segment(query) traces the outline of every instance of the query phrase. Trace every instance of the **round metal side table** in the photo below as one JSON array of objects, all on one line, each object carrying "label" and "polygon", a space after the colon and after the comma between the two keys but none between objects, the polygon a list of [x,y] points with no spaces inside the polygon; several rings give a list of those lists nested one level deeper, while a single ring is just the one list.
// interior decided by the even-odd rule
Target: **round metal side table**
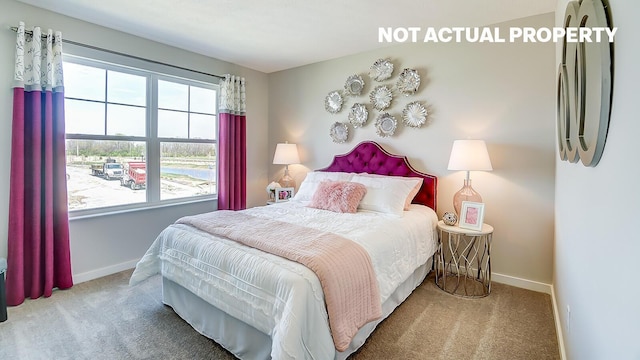
[{"label": "round metal side table", "polygon": [[480,231],[471,230],[445,224],[440,220],[438,224],[439,242],[436,254],[435,281],[438,287],[448,293],[463,297],[484,297],[490,294],[491,288],[491,269],[490,258],[493,227],[485,223]]}]

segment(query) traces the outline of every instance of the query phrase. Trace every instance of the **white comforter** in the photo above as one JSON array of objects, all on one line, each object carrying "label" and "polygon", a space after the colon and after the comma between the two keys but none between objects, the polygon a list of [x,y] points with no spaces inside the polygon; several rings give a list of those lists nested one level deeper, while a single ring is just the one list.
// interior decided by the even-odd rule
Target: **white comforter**
[{"label": "white comforter", "polygon": [[[335,348],[330,334],[321,286],[314,273],[302,265],[222,238],[217,238],[191,227],[175,224],[164,229],[137,265],[130,281],[132,285],[158,273],[184,287],[211,304],[272,337],[272,359],[334,359]],[[414,205],[400,217],[373,212],[361,211],[355,214],[340,214],[306,207],[303,203],[293,201],[245,210],[248,214],[306,226],[338,234],[357,242],[369,252],[376,275],[382,303],[405,280],[434,253],[437,241],[434,230],[437,220],[436,212],[424,206]]]}]

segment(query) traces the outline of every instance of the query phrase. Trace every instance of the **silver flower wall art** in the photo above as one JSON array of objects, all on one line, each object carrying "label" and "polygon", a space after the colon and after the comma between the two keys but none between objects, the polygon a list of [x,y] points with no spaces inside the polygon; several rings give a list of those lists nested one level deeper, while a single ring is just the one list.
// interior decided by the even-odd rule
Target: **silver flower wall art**
[{"label": "silver flower wall art", "polygon": [[403,111],[403,124],[409,127],[418,128],[425,124],[428,115],[427,111],[423,105],[416,101],[415,101],[406,105]]},{"label": "silver flower wall art", "polygon": [[340,122],[337,122],[333,123],[330,129],[330,136],[333,142],[336,143],[344,143],[347,141],[348,137],[348,125],[344,123]]},{"label": "silver flower wall art", "polygon": [[[339,116],[343,118],[330,124],[329,135],[334,143],[343,143],[349,140],[350,131],[366,127],[368,123],[374,123],[375,132],[378,137],[390,137],[395,135],[399,126],[416,129],[423,127],[428,123],[428,119],[431,115],[423,101],[409,100],[403,100],[407,97],[414,96],[421,91],[421,76],[418,70],[414,68],[404,68],[394,80],[394,63],[388,59],[380,58],[373,63],[368,71],[369,80],[365,80],[366,75],[352,74],[347,77],[342,90],[331,91],[325,98],[325,110],[332,114],[340,114],[343,108],[348,109],[348,114]],[[377,82],[371,89],[367,89],[367,81]],[[369,115],[371,111],[379,113],[372,116],[376,121],[369,121]],[[369,103],[358,99],[359,96],[368,97]],[[353,105],[347,105],[351,98],[355,99]],[[393,106],[397,107],[394,112]]]},{"label": "silver flower wall art", "polygon": [[376,119],[375,124],[376,130],[376,134],[381,137],[388,137],[392,136],[395,132],[397,127],[397,120],[393,116],[388,113],[381,113]]},{"label": "silver flower wall art", "polygon": [[389,79],[392,75],[394,69],[394,65],[389,61],[385,59],[378,59],[373,64],[370,69],[369,75],[374,81],[380,82]]},{"label": "silver flower wall art", "polygon": [[385,85],[378,85],[370,94],[370,99],[373,106],[376,110],[384,110],[388,108],[391,104],[392,98],[393,100],[393,95],[390,89]]},{"label": "silver flower wall art", "polygon": [[337,91],[332,91],[326,96],[325,101],[325,109],[329,112],[333,114],[337,113],[341,110],[343,102],[342,95]]},{"label": "silver flower wall art", "polygon": [[416,93],[420,85],[420,77],[417,71],[413,69],[406,68],[402,72],[399,77],[396,83],[396,87],[399,92],[407,96],[412,95]]},{"label": "silver flower wall art", "polygon": [[352,106],[348,116],[348,119],[354,128],[358,128],[364,126],[368,119],[368,111],[365,105],[360,103],[357,103]]},{"label": "silver flower wall art", "polygon": [[361,95],[365,85],[364,81],[360,75],[352,75],[347,78],[344,87],[345,93],[351,96],[357,96]]}]

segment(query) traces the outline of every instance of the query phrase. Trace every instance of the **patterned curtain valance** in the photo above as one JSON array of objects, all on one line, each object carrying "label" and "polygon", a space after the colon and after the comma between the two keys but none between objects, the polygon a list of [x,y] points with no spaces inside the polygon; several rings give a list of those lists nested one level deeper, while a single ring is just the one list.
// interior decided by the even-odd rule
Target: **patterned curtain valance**
[{"label": "patterned curtain valance", "polygon": [[226,74],[224,79],[220,81],[220,94],[219,109],[220,113],[230,113],[240,115],[244,115],[246,111],[245,79],[245,78],[237,76]]},{"label": "patterned curtain valance", "polygon": [[14,80],[14,87],[24,88],[29,91],[49,90],[58,91],[62,91],[63,82],[62,51],[62,34],[58,31],[54,33],[50,28],[44,38],[43,36],[40,27],[35,27],[28,33],[25,29],[25,22],[20,22],[17,29]]}]

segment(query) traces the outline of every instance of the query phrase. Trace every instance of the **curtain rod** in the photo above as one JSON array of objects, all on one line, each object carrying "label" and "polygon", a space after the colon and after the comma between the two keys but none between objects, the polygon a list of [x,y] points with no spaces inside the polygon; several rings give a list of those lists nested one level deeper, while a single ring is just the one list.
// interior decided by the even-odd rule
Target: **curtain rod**
[{"label": "curtain rod", "polygon": [[[203,75],[215,77],[219,79],[225,79],[225,76],[218,75],[204,72],[183,67],[153,60],[136,56],[107,49],[74,41],[63,39],[63,43],[68,43],[74,45],[105,52],[147,62],[159,65],[167,66],[178,69],[196,73]],[[9,29],[17,33],[18,27],[13,26]],[[29,30],[25,30],[26,34],[33,36],[33,31]],[[44,35],[41,37],[46,38]]]}]

